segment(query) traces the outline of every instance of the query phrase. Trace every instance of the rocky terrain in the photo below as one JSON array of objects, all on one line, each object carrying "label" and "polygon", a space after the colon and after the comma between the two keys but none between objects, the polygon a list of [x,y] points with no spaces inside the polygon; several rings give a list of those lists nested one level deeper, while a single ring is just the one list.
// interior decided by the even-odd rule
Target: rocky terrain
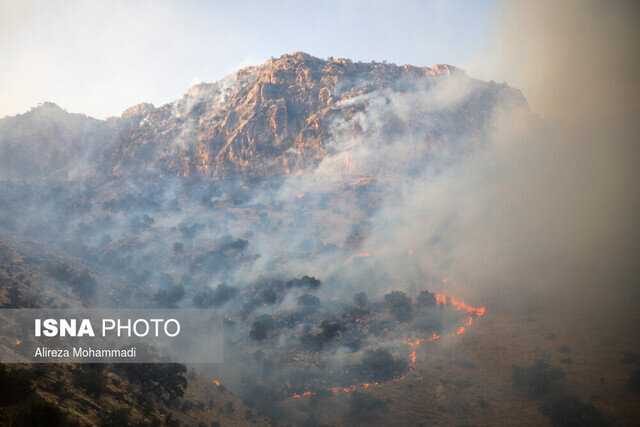
[{"label": "rocky terrain", "polygon": [[[183,97],[172,103],[157,107],[150,104],[141,104],[128,108],[120,117],[102,121],[76,114],[67,113],[55,104],[45,103],[25,114],[0,120],[0,146],[3,150],[3,172],[6,176],[20,178],[41,176],[65,179],[92,176],[115,177],[146,172],[185,176],[221,178],[239,174],[249,177],[269,177],[296,173],[317,166],[332,148],[331,141],[336,137],[334,127],[337,122],[354,137],[366,137],[369,130],[357,119],[382,102],[390,102],[393,97],[406,97],[406,104],[417,103],[414,94],[427,91],[443,80],[452,79],[456,85],[448,90],[461,92],[454,111],[416,111],[409,121],[390,112],[378,119],[385,121],[385,131],[391,136],[408,132],[414,134],[426,144],[444,138],[451,139],[468,132],[478,132],[488,121],[495,106],[526,104],[519,91],[504,85],[470,79],[461,70],[449,65],[436,65],[432,67],[399,66],[385,63],[362,63],[340,58],[319,59],[300,52],[272,59],[259,66],[245,68],[215,83],[201,83],[190,88]],[[16,169],[24,168],[21,175]]]},{"label": "rocky terrain", "polygon": [[[491,154],[492,136],[501,113],[515,111],[534,121],[522,93],[504,84],[476,80],[449,64],[426,67],[317,58],[296,52],[241,70],[217,82],[196,84],[177,101],[161,106],[137,104],[118,117],[100,120],[68,112],[48,102],[24,114],[0,120],[0,307],[80,307],[193,308],[215,310],[225,317],[225,364],[191,367],[158,365],[141,371],[134,368],[56,366],[47,373],[30,367],[11,367],[0,372],[0,380],[23,391],[22,400],[0,400],[4,423],[16,425],[33,415],[84,425],[355,425],[397,422],[401,425],[491,425],[518,406],[536,424],[548,422],[568,408],[570,420],[586,416],[599,422],[605,419],[596,407],[581,400],[550,400],[551,409],[527,395],[531,372],[547,371],[559,377],[556,365],[568,358],[554,353],[553,366],[535,360],[524,344],[502,361],[498,349],[513,331],[505,315],[491,317],[498,303],[476,294],[467,300],[464,288],[447,279],[448,217],[427,229],[422,224],[433,217],[439,194],[423,190],[462,171],[465,159]],[[499,337],[481,329],[485,321],[504,333]],[[560,345],[537,335],[535,342]],[[459,340],[468,345],[454,357]]]}]

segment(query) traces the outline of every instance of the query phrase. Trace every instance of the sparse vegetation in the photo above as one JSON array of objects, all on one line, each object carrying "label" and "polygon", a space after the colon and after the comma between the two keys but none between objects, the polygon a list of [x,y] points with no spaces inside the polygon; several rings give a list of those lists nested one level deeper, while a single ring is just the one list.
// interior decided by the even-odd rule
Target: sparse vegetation
[{"label": "sparse vegetation", "polygon": [[527,367],[514,366],[512,375],[514,387],[519,390],[526,393],[533,398],[540,398],[558,390],[560,386],[560,382],[565,376],[563,371],[550,365],[545,359],[538,359],[531,365]]},{"label": "sparse vegetation", "polygon": [[386,402],[367,393],[361,392],[356,392],[350,397],[349,404],[349,408],[348,417],[355,423],[365,423],[377,418],[386,412],[388,408],[388,406]]},{"label": "sparse vegetation", "polygon": [[186,366],[173,363],[167,363],[165,364],[122,364],[116,365],[116,369],[124,374],[127,379],[132,383],[140,387],[143,393],[157,398],[164,402],[168,402],[182,396],[187,385],[186,372]]},{"label": "sparse vegetation", "polygon": [[434,294],[430,292],[425,290],[420,292],[417,297],[416,300],[417,305],[421,308],[430,307],[432,307],[436,305],[436,299]]},{"label": "sparse vegetation", "polygon": [[100,427],[127,427],[131,425],[130,418],[130,412],[128,408],[122,408],[108,411],[100,423]]},{"label": "sparse vegetation", "polygon": [[32,393],[33,387],[34,372],[30,370],[21,368],[10,368],[0,364],[0,388],[3,392],[0,393],[0,406],[6,406],[18,403],[26,399]]},{"label": "sparse vegetation", "polygon": [[162,307],[173,307],[184,298],[186,292],[184,286],[181,284],[171,284],[164,288],[159,290],[154,297],[155,301]]},{"label": "sparse vegetation", "polygon": [[70,419],[66,413],[54,403],[48,401],[36,395],[24,402],[13,420],[9,421],[8,425],[18,427],[74,427],[80,425]]},{"label": "sparse vegetation", "polygon": [[407,370],[408,366],[406,360],[394,357],[388,350],[381,349],[371,350],[366,351],[357,369],[362,376],[372,381],[386,381],[400,376]]},{"label": "sparse vegetation", "polygon": [[562,396],[557,398],[546,401],[542,406],[542,412],[550,418],[551,422],[554,427],[601,427],[610,425],[602,414],[593,404],[584,402],[572,396]]},{"label": "sparse vegetation", "polygon": [[92,397],[97,398],[101,396],[105,389],[106,385],[106,379],[104,375],[104,365],[100,364],[80,364],[73,372],[73,378],[74,384],[87,392]]},{"label": "sparse vegetation", "polygon": [[272,316],[264,314],[258,317],[253,323],[250,332],[250,337],[255,340],[260,341],[264,340],[268,337],[270,332],[275,328],[275,323]]},{"label": "sparse vegetation", "polygon": [[223,284],[219,284],[215,289],[206,288],[196,293],[193,298],[194,305],[199,308],[220,307],[232,299],[237,295],[238,291],[236,288]]},{"label": "sparse vegetation", "polygon": [[386,306],[393,316],[400,322],[406,322],[411,320],[413,316],[413,310],[411,300],[404,292],[398,291],[394,291],[384,296]]},{"label": "sparse vegetation", "polygon": [[83,299],[89,299],[94,296],[97,288],[97,282],[91,273],[86,269],[77,269],[65,263],[55,262],[51,262],[48,266],[48,271],[53,277],[62,282],[68,284],[79,297]]}]

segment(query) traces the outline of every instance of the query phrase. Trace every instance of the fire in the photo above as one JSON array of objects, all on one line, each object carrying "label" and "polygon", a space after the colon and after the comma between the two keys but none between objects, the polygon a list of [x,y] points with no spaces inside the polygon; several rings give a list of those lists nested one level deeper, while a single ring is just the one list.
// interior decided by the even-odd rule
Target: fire
[{"label": "fire", "polygon": [[211,382],[213,382],[211,383],[218,387],[222,386],[222,382],[217,378],[213,378]]},{"label": "fire", "polygon": [[368,258],[373,256],[374,255],[370,252],[366,251],[362,251],[351,255],[347,260],[347,262],[352,262],[354,259],[359,258]]},{"label": "fire", "polygon": [[353,161],[352,156],[350,152],[347,152],[344,161],[344,169],[345,173],[350,174],[353,170]]},{"label": "fire", "polygon": [[[331,393],[335,395],[344,394],[348,394],[353,393],[358,390],[367,390],[373,387],[381,385],[375,382],[373,383],[367,383],[355,384],[343,387],[331,387],[328,389]],[[318,393],[311,391],[305,391],[301,393],[295,393],[290,397],[293,399],[298,399],[309,398],[314,396]]]},{"label": "fire", "polygon": [[463,311],[471,315],[475,315],[479,317],[483,317],[486,313],[486,307],[482,306],[474,307],[457,298],[452,296],[448,296],[442,293],[436,293],[435,296],[437,304],[442,305],[450,304],[454,308],[459,311]]},{"label": "fire", "polygon": [[317,394],[311,391],[305,391],[305,392],[298,394],[300,393],[296,393],[291,396],[294,400],[295,399],[309,398]]},{"label": "fire", "polygon": [[[456,310],[464,312],[468,314],[461,325],[459,325],[451,335],[456,336],[463,335],[475,322],[475,317],[481,317],[485,316],[487,312],[486,307],[482,306],[473,306],[466,303],[460,299],[441,293],[435,293],[435,297],[437,305],[450,305]],[[431,336],[423,338],[407,338],[405,342],[409,348],[408,361],[410,370],[415,370],[417,361],[417,352],[418,348],[427,343],[435,342],[440,340],[442,336],[434,332]],[[374,386],[382,385],[379,383],[363,383],[342,387],[332,387],[328,390],[334,394],[339,394],[352,393],[360,389],[366,390]],[[296,399],[308,398],[317,394],[311,391],[303,391],[305,392],[292,394],[291,398]],[[404,378],[407,375],[391,380],[393,383]]]},{"label": "fire", "polygon": [[353,393],[359,389],[363,390],[367,390],[370,388],[381,385],[380,383],[375,382],[371,383],[366,383],[356,384],[344,387],[333,387],[329,388],[330,392],[335,395],[340,394]]},{"label": "fire", "polygon": [[434,332],[430,337],[426,338],[420,338],[408,339],[406,342],[410,349],[410,352],[408,357],[410,369],[414,369],[416,365],[417,359],[417,348],[428,342],[434,342],[440,340],[441,336]]},{"label": "fire", "polygon": [[22,343],[22,341],[18,339],[16,339],[15,342],[15,346],[17,347],[21,345]]}]

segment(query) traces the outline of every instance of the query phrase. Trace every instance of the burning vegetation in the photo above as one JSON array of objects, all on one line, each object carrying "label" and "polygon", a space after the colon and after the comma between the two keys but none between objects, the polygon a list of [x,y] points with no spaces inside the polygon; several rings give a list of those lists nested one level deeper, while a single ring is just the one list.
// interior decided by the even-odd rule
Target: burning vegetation
[{"label": "burning vegetation", "polygon": [[419,350],[426,344],[439,341],[444,335],[461,335],[479,318],[486,314],[486,308],[471,306],[458,299],[424,290],[414,298],[401,291],[391,291],[379,299],[371,299],[363,292],[356,293],[350,303],[321,297],[321,281],[305,275],[300,279],[282,280],[263,280],[243,290],[227,303],[227,333],[234,337],[227,345],[226,352],[234,354],[235,363],[259,366],[253,378],[244,378],[245,388],[251,397],[265,394],[252,391],[256,387],[270,390],[269,395],[276,400],[310,398],[325,390],[333,394],[351,393],[401,379],[416,367]]},{"label": "burning vegetation", "polygon": [[[98,125],[108,138],[95,141],[107,151],[90,156],[76,154],[60,165],[40,159],[37,163],[55,166],[55,171],[23,168],[12,162],[0,186],[0,302],[3,307],[77,307],[195,308],[215,311],[224,318],[225,364],[191,372],[179,365],[70,368],[64,384],[84,392],[77,401],[92,403],[91,423],[98,423],[97,398],[125,396],[129,408],[108,407],[98,422],[108,425],[125,425],[144,420],[152,425],[177,425],[170,415],[190,412],[189,388],[202,375],[212,400],[197,405],[208,425],[247,425],[254,415],[238,402],[221,398],[235,392],[252,410],[288,423],[287,405],[311,408],[309,418],[292,424],[321,425],[313,416],[323,398],[342,399],[344,419],[350,425],[370,423],[398,404],[380,396],[388,389],[424,382],[421,360],[433,349],[454,342],[484,321],[488,308],[449,294],[452,287],[443,275],[461,276],[451,264],[454,250],[466,245],[457,239],[469,230],[464,222],[467,197],[477,188],[474,158],[490,157],[496,112],[515,109],[530,114],[522,94],[504,84],[474,80],[453,67],[424,68],[333,59],[323,60],[298,53],[239,71],[224,82],[196,85],[182,99],[161,107],[137,106],[118,118]],[[515,392],[534,402],[556,425],[596,424],[605,420],[592,404],[562,391],[567,373],[546,360],[507,369],[507,383]],[[12,371],[0,367],[0,381],[17,392],[0,396],[0,407],[12,407],[11,418],[23,413],[59,417],[50,401],[45,405],[31,393],[43,385],[27,377],[31,369]],[[21,138],[20,130],[34,128],[36,140],[51,127],[35,112],[2,121],[13,142],[7,153],[19,146],[38,153],[31,138]],[[73,178],[60,168],[87,156],[91,174]],[[623,377],[630,390],[640,390],[638,368]],[[52,108],[62,129],[70,115]],[[171,409],[160,418],[148,414],[155,406]],[[39,156],[13,156],[29,164]],[[34,401],[34,407],[23,406],[17,399]],[[437,391],[447,384],[425,384]],[[483,400],[478,411],[492,410]],[[462,196],[442,197],[461,189]]]}]

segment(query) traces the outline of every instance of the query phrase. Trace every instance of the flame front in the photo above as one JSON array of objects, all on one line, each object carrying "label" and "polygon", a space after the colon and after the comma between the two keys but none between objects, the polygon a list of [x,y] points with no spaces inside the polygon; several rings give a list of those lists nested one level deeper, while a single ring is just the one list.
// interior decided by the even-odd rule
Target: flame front
[{"label": "flame front", "polygon": [[[466,303],[460,299],[441,293],[434,293],[435,298],[437,305],[449,305],[458,311],[464,312],[468,314],[463,321],[462,325],[459,325],[451,335],[456,336],[463,335],[475,322],[473,317],[482,317],[486,315],[487,311],[485,306],[473,306]],[[427,343],[435,342],[440,340],[442,336],[434,332],[430,337],[422,338],[407,338],[405,342],[409,348],[408,361],[410,370],[415,370],[417,361],[417,352],[418,348]],[[358,390],[366,390],[372,387],[381,385],[383,383],[362,383],[343,387],[332,387],[328,389],[334,395],[341,394],[352,393]],[[290,398],[297,399],[310,398],[318,393],[311,391],[305,391],[301,393],[294,393]],[[402,380],[407,375],[404,375],[389,382],[396,382]]]}]

